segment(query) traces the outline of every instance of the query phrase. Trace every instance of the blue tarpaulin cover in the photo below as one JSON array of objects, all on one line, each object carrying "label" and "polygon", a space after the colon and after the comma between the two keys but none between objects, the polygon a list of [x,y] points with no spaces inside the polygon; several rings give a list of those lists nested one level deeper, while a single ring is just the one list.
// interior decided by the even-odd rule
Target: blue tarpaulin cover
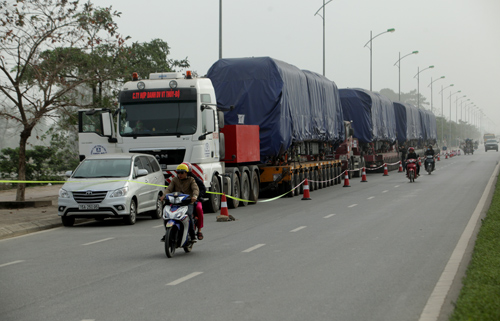
[{"label": "blue tarpaulin cover", "polygon": [[419,109],[421,122],[422,123],[423,139],[429,143],[435,143],[437,139],[437,129],[435,115],[429,110]]},{"label": "blue tarpaulin cover", "polygon": [[417,108],[410,104],[398,102],[393,102],[394,106],[396,118],[398,143],[401,144],[411,140],[417,140],[421,141],[423,138],[422,126],[421,123],[420,114]]},{"label": "blue tarpaulin cover", "polygon": [[363,143],[369,143],[377,141],[389,141],[392,145],[396,140],[396,132],[397,134],[396,120],[393,103],[386,97],[377,93],[371,92],[367,90],[358,88],[339,89],[339,93],[343,110],[344,120],[351,121],[354,129],[354,137]]},{"label": "blue tarpaulin cover", "polygon": [[337,87],[334,83],[323,76],[309,71],[303,71],[292,65],[269,57],[259,57],[255,58],[244,58],[222,59],[213,64],[207,74],[214,87],[217,100],[217,106],[225,110],[234,105],[234,109],[230,111],[225,111],[225,122],[230,125],[243,124],[260,126],[260,142],[261,162],[273,156],[278,156],[288,149],[293,142],[316,141],[322,141],[335,143],[344,139],[344,131],[342,111]]}]

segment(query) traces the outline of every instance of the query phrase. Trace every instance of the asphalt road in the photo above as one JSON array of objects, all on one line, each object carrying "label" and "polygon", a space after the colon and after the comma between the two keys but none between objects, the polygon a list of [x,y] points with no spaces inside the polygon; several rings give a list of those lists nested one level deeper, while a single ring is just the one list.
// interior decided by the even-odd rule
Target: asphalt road
[{"label": "asphalt road", "polygon": [[349,189],[339,185],[312,192],[310,201],[301,200],[302,196],[253,205],[228,211],[238,220],[231,222],[216,222],[214,214],[205,215],[204,241],[199,241],[188,254],[178,250],[174,258],[167,259],[160,239],[163,231],[160,220],[140,219],[135,226],[125,226],[119,221],[91,222],[68,228],[59,228],[0,241],[0,319],[4,321],[35,320],[284,320],[418,320],[455,247],[479,201],[500,157],[499,153],[479,151],[473,155],[461,156],[438,162],[436,171],[431,175],[424,174],[414,183],[409,183],[403,173],[391,172],[386,178],[380,174],[368,174],[368,183],[360,183],[358,178],[351,178]]}]

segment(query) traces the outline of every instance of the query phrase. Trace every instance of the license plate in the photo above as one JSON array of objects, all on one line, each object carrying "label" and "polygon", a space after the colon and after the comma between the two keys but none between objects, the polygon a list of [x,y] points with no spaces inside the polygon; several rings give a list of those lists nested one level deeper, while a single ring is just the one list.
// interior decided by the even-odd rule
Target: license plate
[{"label": "license plate", "polygon": [[80,204],[79,206],[79,210],[98,210],[99,208],[99,204]]}]

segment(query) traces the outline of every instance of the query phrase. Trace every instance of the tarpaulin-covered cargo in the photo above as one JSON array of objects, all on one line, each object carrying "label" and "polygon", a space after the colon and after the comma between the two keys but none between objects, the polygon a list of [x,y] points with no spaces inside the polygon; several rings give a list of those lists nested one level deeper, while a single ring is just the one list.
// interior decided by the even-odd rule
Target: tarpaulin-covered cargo
[{"label": "tarpaulin-covered cargo", "polygon": [[218,107],[226,109],[234,105],[234,110],[225,111],[225,122],[230,125],[243,124],[260,126],[260,142],[261,160],[265,161],[269,157],[278,156],[288,149],[293,142],[316,141],[326,141],[334,143],[344,139],[344,133],[342,111],[336,85],[323,76],[307,71],[303,71],[292,65],[269,57],[222,59],[213,64],[207,74],[214,86]]},{"label": "tarpaulin-covered cargo", "polygon": [[420,117],[422,125],[423,137],[424,141],[428,142],[429,143],[435,143],[437,139],[437,129],[435,116],[430,110],[420,109],[419,108]]},{"label": "tarpaulin-covered cargo", "polygon": [[392,145],[396,140],[396,135],[397,131],[396,120],[393,103],[387,97],[367,90],[357,88],[353,89],[349,88],[347,89],[339,89],[339,93],[343,112],[344,120],[352,122],[354,130],[354,137],[358,139],[361,143],[369,143],[377,141],[389,141]]},{"label": "tarpaulin-covered cargo", "polygon": [[396,119],[397,131],[397,135],[398,143],[401,144],[411,140],[417,140],[421,141],[423,139],[423,135],[421,122],[420,113],[416,107],[410,104],[398,102],[393,102],[394,106]]}]

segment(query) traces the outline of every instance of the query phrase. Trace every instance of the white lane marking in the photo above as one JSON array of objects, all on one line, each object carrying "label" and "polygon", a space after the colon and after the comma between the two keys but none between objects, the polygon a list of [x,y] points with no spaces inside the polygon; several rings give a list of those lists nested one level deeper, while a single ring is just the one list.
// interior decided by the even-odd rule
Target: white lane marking
[{"label": "white lane marking", "polygon": [[400,186],[398,185],[397,185],[393,187],[395,187],[396,188]]},{"label": "white lane marking", "polygon": [[291,232],[296,232],[302,229],[306,228],[306,226],[302,226],[300,227],[299,227],[295,229],[290,231]]},{"label": "white lane marking", "polygon": [[348,206],[348,208],[351,208],[356,206],[359,204],[355,204]]},{"label": "white lane marking", "polygon": [[24,262],[24,260],[18,260],[16,261],[15,261],[3,264],[0,265],[0,268],[3,267],[15,264]]},{"label": "white lane marking", "polygon": [[152,227],[155,228],[163,227],[163,224],[160,225],[154,226]]},{"label": "white lane marking", "polygon": [[204,272],[194,272],[190,274],[177,280],[167,284],[165,285],[177,285],[181,283],[197,276],[203,273]]},{"label": "white lane marking", "polygon": [[99,240],[83,244],[82,244],[83,246],[88,245],[90,245],[106,241],[114,239],[115,238],[108,238],[100,240]]},{"label": "white lane marking", "polygon": [[265,246],[265,244],[258,244],[254,246],[247,249],[243,251],[241,251],[247,253],[257,249],[263,246]]},{"label": "white lane marking", "polygon": [[494,181],[498,175],[500,164],[498,164],[495,169],[475,209],[456,246],[440,277],[423,310],[418,321],[433,321],[438,320],[439,314],[454,279],[458,273],[458,269],[474,231],[480,217],[481,213],[485,207],[486,201],[493,185]]},{"label": "white lane marking", "polygon": [[388,192],[388,190],[384,190],[384,191],[381,192],[384,193]]},{"label": "white lane marking", "polygon": [[325,219],[328,218],[335,216],[337,214],[331,214],[329,215],[328,215],[324,217]]},{"label": "white lane marking", "polygon": [[372,196],[367,198],[368,200],[373,199],[376,197]]}]

